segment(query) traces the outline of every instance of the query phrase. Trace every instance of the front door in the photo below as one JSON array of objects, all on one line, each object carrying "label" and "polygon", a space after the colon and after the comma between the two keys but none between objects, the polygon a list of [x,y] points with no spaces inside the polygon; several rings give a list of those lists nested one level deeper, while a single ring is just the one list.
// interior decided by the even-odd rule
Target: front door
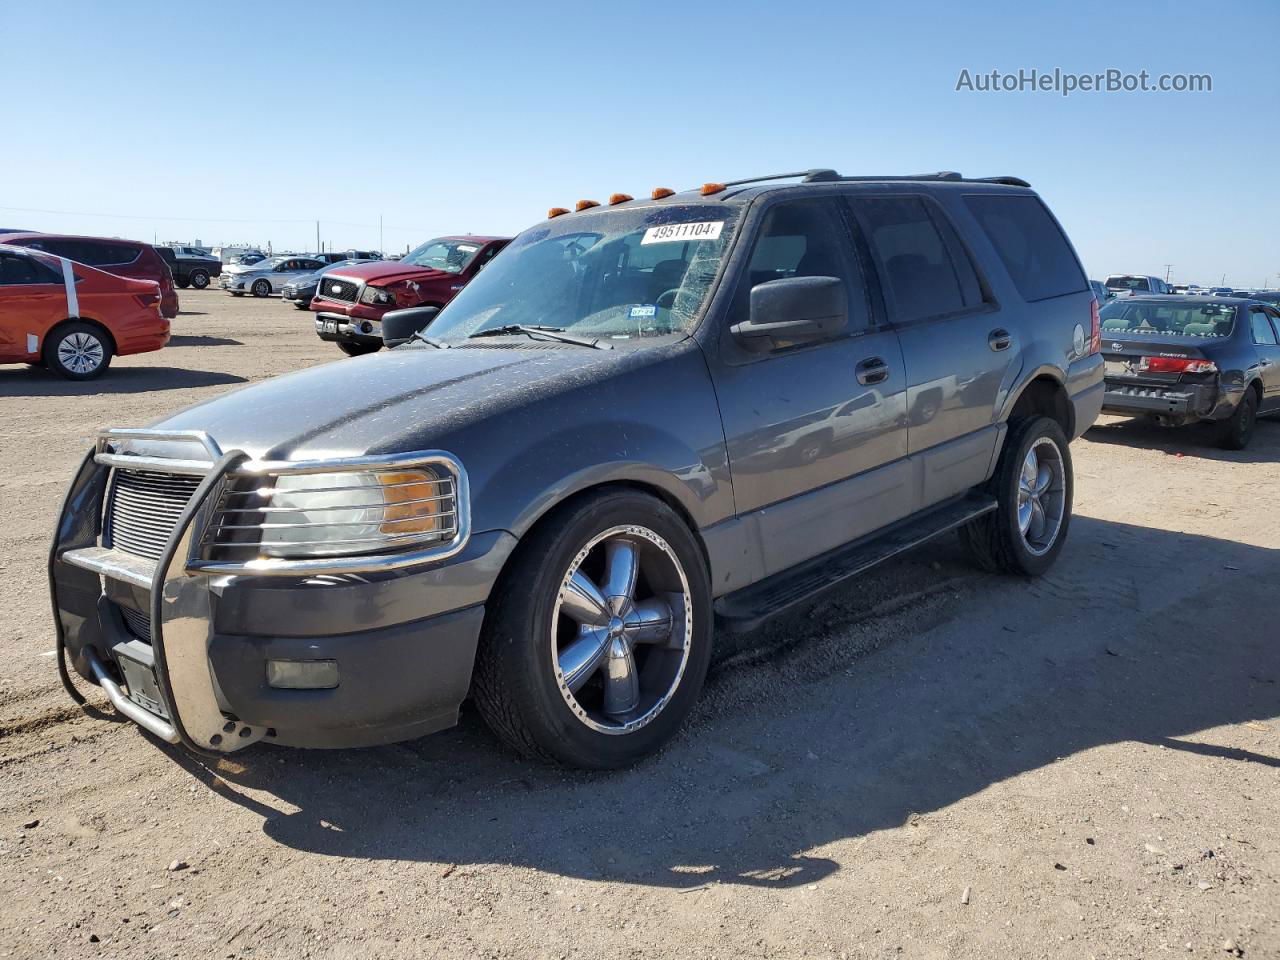
[{"label": "front door", "polygon": [[32,255],[0,252],[0,362],[35,361],[41,353],[45,332],[68,316],[66,286],[61,277],[50,267]]},{"label": "front door", "polygon": [[[737,514],[759,524],[765,576],[835,547],[906,515],[911,507],[906,463],[905,378],[898,338],[871,306],[860,256],[856,256],[849,225],[838,198],[778,202],[765,213],[754,239],[750,257],[739,277],[731,309],[721,334],[721,350],[712,367],[727,440]],[[744,350],[733,338],[728,328],[748,316],[751,288],[771,280],[800,276],[832,276],[845,281],[850,318],[846,329],[824,342],[781,348],[762,355]]]}]

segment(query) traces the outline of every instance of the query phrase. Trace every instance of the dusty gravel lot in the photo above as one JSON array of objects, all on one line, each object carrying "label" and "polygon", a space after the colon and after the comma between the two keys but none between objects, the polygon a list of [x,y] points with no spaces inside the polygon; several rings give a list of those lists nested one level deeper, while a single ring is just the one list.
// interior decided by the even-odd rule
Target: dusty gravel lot
[{"label": "dusty gravel lot", "polygon": [[0,957],[1045,957],[1280,956],[1280,422],[1262,423],[1251,451],[1225,454],[1199,436],[1106,422],[1076,444],[1077,513],[1066,552],[1050,576],[1035,582],[988,576],[969,567],[952,539],[915,553],[760,634],[722,641],[703,702],[689,730],[660,756],[628,773],[587,777],[529,765],[502,751],[471,710],[459,729],[407,744],[365,751],[307,752],[260,746],[213,765],[191,758],[116,720],[95,689],[86,714],[58,688],[44,571],[48,535],[69,473],[101,425],[143,425],[175,407],[298,367],[340,358],[312,335],[308,316],[282,304],[186,290],[171,348],[119,362],[99,384],[72,385],[20,367],[0,367]]}]

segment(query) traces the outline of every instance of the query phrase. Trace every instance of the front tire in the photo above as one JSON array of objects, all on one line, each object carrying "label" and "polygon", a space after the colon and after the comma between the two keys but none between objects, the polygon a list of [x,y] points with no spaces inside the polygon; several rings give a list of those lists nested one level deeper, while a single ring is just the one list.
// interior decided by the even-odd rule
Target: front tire
[{"label": "front tire", "polygon": [[374,353],[381,349],[381,345],[343,342],[338,342],[337,345],[341,351],[350,357],[360,356]]},{"label": "front tire", "polygon": [[960,528],[960,539],[977,564],[988,571],[1039,577],[1052,566],[1066,541],[1071,518],[1073,491],[1073,469],[1068,442],[1058,422],[1046,417],[1034,417],[1011,424],[997,469],[987,489],[997,497],[997,508]]},{"label": "front tire", "polygon": [[187,279],[175,278],[174,282],[177,287],[181,289],[185,289],[189,287],[189,282]]},{"label": "front tire", "polygon": [[203,270],[195,270],[190,273],[189,280],[191,287],[199,290],[203,290],[209,285],[210,279],[209,274]]},{"label": "front tire", "polygon": [[45,341],[43,351],[44,364],[51,370],[66,379],[76,381],[91,380],[101,375],[109,367],[113,352],[111,342],[97,327],[81,322],[72,322],[57,328]]},{"label": "front tire", "polygon": [[627,490],[600,490],[563,506],[544,519],[522,543],[494,589],[485,620],[474,680],[475,698],[483,718],[502,740],[525,756],[581,769],[609,769],[631,765],[660,748],[678,731],[696,702],[710,659],[713,620],[709,579],[700,547],[687,524],[664,503],[645,494]]},{"label": "front tire", "polygon": [[1251,441],[1256,423],[1258,401],[1255,391],[1250,386],[1231,416],[1220,424],[1218,442],[1222,448],[1230,450],[1244,450]]},{"label": "front tire", "polygon": [[271,291],[271,286],[270,282],[263,279],[259,279],[252,284],[251,291],[254,296],[260,298],[264,298],[270,295]]}]

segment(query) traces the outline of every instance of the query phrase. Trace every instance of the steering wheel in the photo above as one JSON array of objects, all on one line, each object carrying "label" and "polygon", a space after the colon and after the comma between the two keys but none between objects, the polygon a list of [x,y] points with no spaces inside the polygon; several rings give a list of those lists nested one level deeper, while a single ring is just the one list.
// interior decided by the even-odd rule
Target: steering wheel
[{"label": "steering wheel", "polygon": [[571,258],[577,258],[587,251],[587,247],[577,240],[573,240],[564,245],[563,252]]},{"label": "steering wheel", "polygon": [[[668,289],[658,296],[655,301],[655,306],[667,309],[672,309],[674,305],[674,300],[682,288],[677,287]],[[670,303],[666,304],[662,301],[670,295]]]}]

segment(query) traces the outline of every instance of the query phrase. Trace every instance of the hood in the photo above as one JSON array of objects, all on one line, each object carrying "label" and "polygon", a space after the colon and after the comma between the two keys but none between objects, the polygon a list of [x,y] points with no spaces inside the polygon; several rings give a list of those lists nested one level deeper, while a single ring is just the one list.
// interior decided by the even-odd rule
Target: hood
[{"label": "hood", "polygon": [[261,269],[260,262],[253,264],[233,264],[224,266],[223,271],[225,273],[234,275],[257,272]]},{"label": "hood", "polygon": [[378,261],[339,268],[333,271],[332,276],[356,279],[378,286],[382,286],[406,280],[412,280],[419,283],[427,282],[450,281],[460,284],[463,282],[460,275],[432,268],[387,261]]},{"label": "hood", "polygon": [[166,429],[207,431],[225,451],[239,449],[259,459],[299,459],[404,452],[434,448],[439,438],[476,419],[503,414],[535,392],[565,390],[624,360],[630,351],[603,351],[532,344],[498,348],[465,347],[443,350],[423,346],[402,348],[315,367],[245,387],[186,409],[151,426]]}]

